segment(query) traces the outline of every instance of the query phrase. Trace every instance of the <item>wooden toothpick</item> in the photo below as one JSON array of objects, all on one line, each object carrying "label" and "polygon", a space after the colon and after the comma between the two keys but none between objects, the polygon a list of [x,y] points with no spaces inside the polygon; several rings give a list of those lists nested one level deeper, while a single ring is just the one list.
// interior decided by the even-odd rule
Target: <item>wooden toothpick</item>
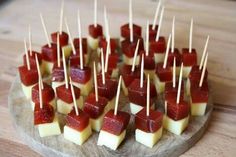
[{"label": "wooden toothpick", "polygon": [[31,69],[30,65],[29,56],[27,49],[26,39],[24,39],[24,49],[26,57],[26,60],[27,70],[30,70]]},{"label": "wooden toothpick", "polygon": [[177,98],[176,103],[179,104],[180,100],[181,87],[182,81],[183,65],[183,64],[182,62],[181,66],[179,78],[178,89],[177,93],[178,91],[177,96]]},{"label": "wooden toothpick", "polygon": [[204,60],[208,46],[209,39],[209,35],[208,34],[207,38],[204,48],[203,52],[200,63],[199,68],[200,71],[203,65]]},{"label": "wooden toothpick", "polygon": [[175,45],[174,44],[175,40],[174,42],[175,38],[175,16],[173,17],[172,28],[172,40],[171,45],[172,43],[171,48],[171,53],[174,53],[174,47]]},{"label": "wooden toothpick", "polygon": [[129,22],[130,36],[130,41],[132,44],[133,40],[133,21],[132,8],[132,0],[129,0]]},{"label": "wooden toothpick", "polygon": [[120,89],[122,77],[120,74],[119,81],[117,89],[117,92],[115,104],[114,115],[117,115],[118,106],[120,91]]},{"label": "wooden toothpick", "polygon": [[62,53],[63,57],[62,60],[63,58],[63,63],[64,73],[65,81],[66,89],[70,88],[68,86],[67,70],[67,68],[65,58],[65,53],[63,48]]},{"label": "wooden toothpick", "polygon": [[43,80],[42,82],[42,77],[39,64],[38,57],[36,53],[35,57],[37,70],[38,72],[38,79],[40,80],[41,84],[41,88],[44,89]]},{"label": "wooden toothpick", "polygon": [[94,0],[94,27],[97,27],[97,0]]},{"label": "wooden toothpick", "polygon": [[167,114],[167,101],[165,101],[164,104],[164,112],[166,116]]},{"label": "wooden toothpick", "polygon": [[76,99],[74,89],[71,78],[70,76],[70,84],[71,90],[73,101],[74,106],[77,117],[79,115],[79,111],[78,111]]},{"label": "wooden toothpick", "polygon": [[107,73],[108,69],[108,63],[109,57],[110,45],[109,47],[110,43],[109,41],[107,44],[106,56],[105,59],[105,73]]},{"label": "wooden toothpick", "polygon": [[131,71],[134,72],[135,68],[135,65],[138,52],[139,47],[140,39],[138,39],[137,44],[135,50],[134,56],[133,59],[132,67]]},{"label": "wooden toothpick", "polygon": [[146,28],[146,44],[145,42],[146,46],[146,56],[150,55],[149,54],[149,21],[147,21]]},{"label": "wooden toothpick", "polygon": [[147,106],[146,115],[149,116],[150,108],[150,80],[149,75],[148,73],[147,84],[147,103],[146,101],[147,105],[146,103]]},{"label": "wooden toothpick", "polygon": [[173,88],[177,87],[176,86],[176,58],[174,56],[173,69],[173,75],[172,73],[173,77],[172,75],[173,79],[173,81],[172,79],[173,83]]},{"label": "wooden toothpick", "polygon": [[107,13],[106,6],[104,6],[104,22],[105,26],[106,38],[107,43],[110,39],[109,31],[108,24],[108,20]]},{"label": "wooden toothpick", "polygon": [[140,73],[141,71],[140,78],[140,88],[143,88],[143,79],[144,75],[143,77],[144,73],[144,54],[142,54],[141,68],[141,69]]},{"label": "wooden toothpick", "polygon": [[190,30],[189,39],[189,53],[192,53],[192,41],[193,27],[193,18],[191,18]]},{"label": "wooden toothpick", "polygon": [[152,30],[154,30],[156,25],[157,19],[159,12],[161,4],[161,0],[159,0],[158,4],[157,5],[155,15],[153,21]]},{"label": "wooden toothpick", "polygon": [[105,84],[105,78],[104,65],[104,56],[103,52],[104,54],[102,47],[101,50],[101,63],[102,77],[102,83]]},{"label": "wooden toothpick", "polygon": [[165,69],[167,65],[168,54],[169,52],[170,45],[171,37],[171,33],[168,38],[168,41],[165,55],[163,67]]},{"label": "wooden toothpick", "polygon": [[40,109],[44,108],[43,107],[42,93],[42,88],[41,90],[42,83],[41,85],[41,80],[39,78],[38,83],[39,93],[39,97]]},{"label": "wooden toothpick", "polygon": [[81,26],[80,13],[79,8],[78,11],[78,26],[79,40],[80,38],[79,42],[80,48],[79,46],[80,52],[80,69],[83,69],[83,56],[82,41],[82,35],[80,34],[82,34],[81,30]]},{"label": "wooden toothpick", "polygon": [[201,75],[200,82],[199,83],[199,87],[202,87],[203,82],[205,74],[207,63],[208,58],[208,54],[207,52],[205,59],[202,72]]},{"label": "wooden toothpick", "polygon": [[65,24],[68,34],[70,43],[71,43],[73,54],[76,55],[76,52],[74,44],[72,38],[68,25],[67,20],[67,18],[65,18]]},{"label": "wooden toothpick", "polygon": [[64,10],[64,0],[62,0],[60,11],[60,19],[59,32],[61,36],[62,33],[63,22]]},{"label": "wooden toothpick", "polygon": [[46,39],[49,47],[51,47],[51,44],[48,34],[44,20],[42,13],[40,13],[40,17],[43,28]]},{"label": "wooden toothpick", "polygon": [[94,83],[95,93],[95,97],[97,103],[98,101],[98,93],[97,80],[96,67],[95,61],[93,62],[94,76]]},{"label": "wooden toothpick", "polygon": [[59,37],[59,33],[57,33],[57,62],[59,68],[60,66],[60,44]]},{"label": "wooden toothpick", "polygon": [[29,24],[29,53],[31,57],[32,55],[32,37],[31,30],[31,26]]},{"label": "wooden toothpick", "polygon": [[165,8],[163,5],[161,12],[158,26],[156,38],[155,40],[156,42],[159,41],[160,33],[160,31],[161,29],[163,16]]}]

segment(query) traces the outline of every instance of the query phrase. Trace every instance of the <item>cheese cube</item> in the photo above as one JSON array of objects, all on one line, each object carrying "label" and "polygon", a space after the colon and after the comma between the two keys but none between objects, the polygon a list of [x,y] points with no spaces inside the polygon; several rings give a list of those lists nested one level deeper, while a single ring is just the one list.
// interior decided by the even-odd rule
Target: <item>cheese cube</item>
[{"label": "cheese cube", "polygon": [[188,125],[189,121],[189,116],[187,116],[187,117],[180,120],[178,120],[176,121],[170,118],[166,115],[165,115],[163,119],[165,121],[163,121],[164,123],[163,124],[164,128],[170,132],[171,132],[177,135],[181,135],[181,133],[185,130]]},{"label": "cheese cube", "polygon": [[64,127],[64,138],[78,145],[81,145],[91,136],[92,132],[90,124],[85,128],[85,129],[81,131],[81,132],[74,129],[66,125]]},{"label": "cheese cube", "polygon": [[158,94],[159,92],[159,94],[164,92],[165,88],[165,82],[161,82],[159,78],[160,77],[157,77],[156,73],[153,78],[154,83],[157,91]]},{"label": "cheese cube", "polygon": [[[133,58],[135,57],[130,57],[132,58],[125,56],[127,55],[123,54],[123,62],[128,65],[132,65],[133,63]],[[135,65],[139,65],[140,61],[140,57],[141,56],[137,55],[135,63]]]},{"label": "cheese cube", "polygon": [[[70,113],[73,108],[74,105],[73,102],[69,104],[60,99],[58,99],[57,102],[57,111],[62,114],[66,114]],[[83,107],[83,98],[81,95],[80,98],[76,100],[77,104],[77,105],[81,110]]]},{"label": "cheese cube", "polygon": [[[56,99],[55,98],[48,103],[49,104],[54,108],[55,111],[56,109]],[[35,104],[32,100],[30,101],[31,105],[32,111],[34,111],[35,105]]]},{"label": "cheese cube", "polygon": [[189,79],[189,77],[186,82],[186,95],[189,96],[190,94],[190,89],[191,83]]},{"label": "cheese cube", "polygon": [[54,81],[52,81],[52,87],[54,90],[56,95],[56,88],[60,86],[65,84],[65,81],[60,82]]},{"label": "cheese cube", "polygon": [[194,116],[201,116],[205,115],[206,108],[207,106],[207,102],[196,103],[192,103],[192,99],[190,97],[191,111],[191,115]]},{"label": "cheese cube", "polygon": [[159,63],[164,62],[165,53],[154,53],[154,57],[155,63]]},{"label": "cheese cube", "polygon": [[162,136],[162,132],[163,128],[162,127],[160,128],[155,132],[153,133],[148,133],[143,131],[139,129],[136,129],[135,132],[135,140],[140,143],[148,147],[152,148],[158,141],[161,137]]},{"label": "cheese cube", "polygon": [[126,134],[126,130],[125,130],[119,135],[115,135],[103,130],[101,130],[99,134],[97,145],[98,145],[102,146],[103,145],[113,150],[116,150],[120,144],[124,139]]},{"label": "cheese cube", "polygon": [[[132,103],[129,103],[130,107],[130,110],[131,114],[135,115],[137,113],[144,108],[143,107],[143,106]],[[155,107],[154,103],[153,105],[152,103],[151,109],[154,109]]]},{"label": "cheese cube", "polygon": [[40,137],[44,137],[48,136],[59,135],[61,134],[60,126],[58,120],[58,119],[55,114],[55,117],[52,123],[46,123],[37,125],[38,127]]},{"label": "cheese cube", "polygon": [[121,85],[123,92],[125,96],[128,96],[128,89],[125,84],[123,78],[121,84]]},{"label": "cheese cube", "polygon": [[67,46],[63,46],[62,49],[63,51],[64,49],[65,58],[69,58],[70,54],[71,56],[72,49],[71,45],[65,45]]},{"label": "cheese cube", "polygon": [[72,84],[77,87],[80,88],[81,95],[85,96],[89,96],[88,95],[91,91],[93,87],[93,81],[91,77],[90,80],[84,84],[82,84],[72,81]]},{"label": "cheese cube", "polygon": [[151,80],[152,79],[153,79],[155,75],[155,70],[150,70],[144,69],[144,73],[146,77],[149,75]]},{"label": "cheese cube", "polygon": [[44,60],[42,62],[45,72],[45,73],[50,74],[52,73],[52,71],[54,63],[53,62],[49,62]]},{"label": "cheese cube", "polygon": [[192,66],[183,66],[183,77],[186,78],[188,77],[191,71]]},{"label": "cheese cube", "polygon": [[89,34],[87,38],[89,47],[93,50],[96,50],[98,48],[99,38],[94,38],[91,36]]},{"label": "cheese cube", "polygon": [[25,86],[25,85],[21,83],[22,88],[23,92],[27,99],[31,99],[32,95],[32,91],[31,93],[33,86],[36,84],[29,86]]}]

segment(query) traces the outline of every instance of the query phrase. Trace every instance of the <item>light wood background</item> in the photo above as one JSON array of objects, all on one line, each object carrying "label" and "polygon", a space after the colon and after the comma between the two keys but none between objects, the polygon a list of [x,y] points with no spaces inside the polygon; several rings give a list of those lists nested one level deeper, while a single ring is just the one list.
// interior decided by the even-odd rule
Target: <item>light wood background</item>
[{"label": "light wood background", "polygon": [[[161,34],[165,36],[169,34],[173,15],[176,15],[176,47],[180,48],[188,46],[188,35],[190,19],[194,17],[194,30],[193,45],[197,50],[200,55],[202,53],[207,34],[210,34],[209,49],[209,63],[208,61],[209,78],[213,91],[213,98],[215,107],[210,125],[206,133],[200,141],[192,148],[181,156],[218,156],[233,157],[236,153],[236,70],[236,2],[227,0],[163,0],[166,6],[166,10],[163,21],[163,28]],[[31,156],[36,157],[41,156],[29,149],[22,141],[13,127],[12,122],[7,105],[7,97],[10,86],[17,73],[17,67],[22,61],[21,57],[23,52],[23,38],[28,36],[28,24],[32,26],[34,50],[40,50],[40,45],[46,43],[39,17],[39,12],[43,12],[49,32],[57,30],[59,23],[59,15],[60,1],[52,0],[18,0],[6,1],[0,0],[0,7],[0,117],[1,121],[0,128],[0,156]],[[115,37],[119,37],[119,27],[128,21],[128,0],[99,0],[98,7],[99,23],[103,24],[103,5],[107,6],[110,23],[111,36]],[[93,0],[67,0],[65,4],[65,10],[73,36],[77,36],[76,14],[79,7],[81,11],[83,36],[87,35],[87,25],[93,22]],[[157,1],[143,0],[133,0],[134,11],[133,12],[134,22],[145,27],[146,20],[153,20],[156,5]]]}]

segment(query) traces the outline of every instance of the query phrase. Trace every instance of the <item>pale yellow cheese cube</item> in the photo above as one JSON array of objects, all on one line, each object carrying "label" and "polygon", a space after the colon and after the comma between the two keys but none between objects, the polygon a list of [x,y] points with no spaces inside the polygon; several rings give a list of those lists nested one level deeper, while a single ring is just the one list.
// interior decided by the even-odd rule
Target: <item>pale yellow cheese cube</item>
[{"label": "pale yellow cheese cube", "polygon": [[154,53],[154,57],[155,63],[160,63],[164,62],[165,53]]},{"label": "pale yellow cheese cube", "polygon": [[[130,57],[132,58],[125,56],[127,55],[123,54],[123,60],[124,64],[131,65],[133,65],[133,61],[134,57]],[[141,56],[137,55],[135,63],[135,65],[139,65],[140,61],[140,57]]]},{"label": "pale yellow cheese cube", "polygon": [[188,77],[191,71],[192,67],[193,66],[183,66],[183,77],[186,78]]},{"label": "pale yellow cheese cube", "polygon": [[49,136],[60,135],[61,133],[60,126],[58,120],[58,119],[55,114],[55,117],[52,123],[46,123],[37,125],[38,127],[40,137],[45,137]]},{"label": "pale yellow cheese cube", "polygon": [[50,75],[51,73],[52,75],[52,71],[54,63],[53,62],[49,62],[44,60],[42,62],[44,69],[45,73]]},{"label": "pale yellow cheese cube", "polygon": [[155,74],[153,78],[154,83],[156,90],[158,94],[163,93],[165,89],[165,82],[160,81],[159,77]]},{"label": "pale yellow cheese cube", "polygon": [[72,52],[72,48],[71,45],[65,45],[67,46],[63,46],[62,49],[63,51],[64,49],[65,58],[69,58],[69,56],[70,56]]},{"label": "pale yellow cheese cube", "polygon": [[[54,109],[55,111],[56,109],[56,99],[55,98],[51,100],[48,104],[50,104]],[[35,105],[35,104],[32,100],[30,101],[31,105],[32,111],[34,111]]]},{"label": "pale yellow cheese cube", "polygon": [[60,82],[56,81],[52,81],[52,87],[54,90],[56,94],[56,88],[60,86],[65,84],[65,81]]},{"label": "pale yellow cheese cube", "polygon": [[88,38],[88,43],[89,47],[93,50],[96,50],[98,47],[99,42],[99,38],[93,38],[92,36],[88,35],[87,40]]},{"label": "pale yellow cheese cube", "polygon": [[192,103],[192,99],[190,97],[191,111],[191,115],[194,116],[201,116],[205,115],[206,108],[207,106],[207,102],[196,103]]},{"label": "pale yellow cheese cube", "polygon": [[[73,108],[74,105],[73,102],[69,104],[60,99],[57,99],[57,111],[62,114],[66,114],[70,113]],[[76,100],[77,104],[77,105],[81,110],[83,107],[83,97],[81,96],[80,95],[79,99]]]},{"label": "pale yellow cheese cube", "polygon": [[121,85],[124,95],[127,96],[128,96],[128,89],[125,84],[123,78],[122,79]]},{"label": "pale yellow cheese cube", "polygon": [[144,69],[144,73],[147,78],[149,74],[150,79],[153,79],[156,74],[155,75],[155,70],[150,70]]},{"label": "pale yellow cheese cube", "polygon": [[81,145],[91,136],[92,132],[90,124],[88,124],[88,126],[84,129],[81,131],[76,130],[66,125],[64,127],[64,138],[78,145]]},{"label": "pale yellow cheese cube", "polygon": [[72,84],[77,87],[80,88],[81,95],[85,96],[89,96],[88,95],[91,91],[93,87],[93,81],[91,77],[90,80],[84,84],[82,84],[72,81]]},{"label": "pale yellow cheese cube", "polygon": [[190,94],[190,88],[191,84],[189,78],[188,78],[186,82],[186,95],[189,96]]},{"label": "pale yellow cheese cube", "polygon": [[23,92],[27,99],[31,99],[32,95],[32,89],[35,84],[34,85],[26,86],[22,83],[21,84]]},{"label": "pale yellow cheese cube", "polygon": [[135,140],[140,143],[148,147],[152,148],[158,141],[162,136],[162,132],[163,128],[162,127],[160,128],[155,132],[151,133],[145,132],[139,129],[136,129],[135,132]]}]

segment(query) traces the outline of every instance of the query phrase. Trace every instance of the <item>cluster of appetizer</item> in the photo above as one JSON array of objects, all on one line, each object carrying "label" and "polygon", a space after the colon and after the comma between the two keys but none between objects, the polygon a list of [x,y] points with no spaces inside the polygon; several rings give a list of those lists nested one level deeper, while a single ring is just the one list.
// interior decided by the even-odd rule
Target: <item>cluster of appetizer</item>
[{"label": "cluster of appetizer", "polygon": [[[120,45],[115,38],[110,38],[108,16],[104,8],[105,34],[104,36],[102,26],[97,23],[97,0],[94,0],[94,24],[89,25],[89,36],[83,39],[81,33],[80,15],[78,10],[78,38],[72,38],[66,18],[63,17],[63,3],[61,9],[60,24],[59,31],[52,33],[50,40],[42,14],[40,16],[47,42],[42,48],[40,53],[32,50],[31,39],[31,32],[29,29],[29,48],[27,48],[26,40],[24,41],[25,51],[23,58],[24,64],[18,68],[20,76],[22,88],[26,97],[31,100],[31,106],[34,113],[34,123],[38,128],[40,137],[56,135],[62,134],[56,112],[65,115],[66,123],[64,127],[64,138],[79,145],[83,144],[91,135],[93,130],[99,132],[98,145],[103,145],[115,150],[124,139],[126,135],[126,131],[131,115],[135,116],[135,140],[148,147],[153,147],[161,137],[163,128],[175,134],[179,135],[185,130],[188,125],[190,115],[197,116],[201,116],[205,114],[209,95],[206,66],[208,57],[207,48],[209,37],[207,39],[201,61],[197,66],[197,55],[196,50],[192,48],[193,19],[191,20],[189,44],[189,48],[182,49],[182,53],[174,47],[175,27],[175,16],[173,20],[172,30],[166,45],[166,38],[160,35],[164,9],[159,1],[157,6],[153,24],[146,23],[146,35],[145,42],[142,36],[142,27],[133,23],[132,14],[132,0],[130,0],[129,7],[129,23],[123,25],[120,30],[121,32]],[[130,112],[118,111],[120,90],[122,88],[124,95],[129,99]],[[165,102],[161,105],[164,109],[164,113],[157,110],[157,99],[161,99],[162,94]],[[123,64],[119,69],[118,64],[119,59],[118,50],[119,45],[122,52]],[[63,19],[68,33],[62,31]],[[91,59],[91,55],[96,55],[97,64]],[[161,10],[158,26],[157,21],[160,8]],[[185,88],[184,79],[187,83]]]}]

